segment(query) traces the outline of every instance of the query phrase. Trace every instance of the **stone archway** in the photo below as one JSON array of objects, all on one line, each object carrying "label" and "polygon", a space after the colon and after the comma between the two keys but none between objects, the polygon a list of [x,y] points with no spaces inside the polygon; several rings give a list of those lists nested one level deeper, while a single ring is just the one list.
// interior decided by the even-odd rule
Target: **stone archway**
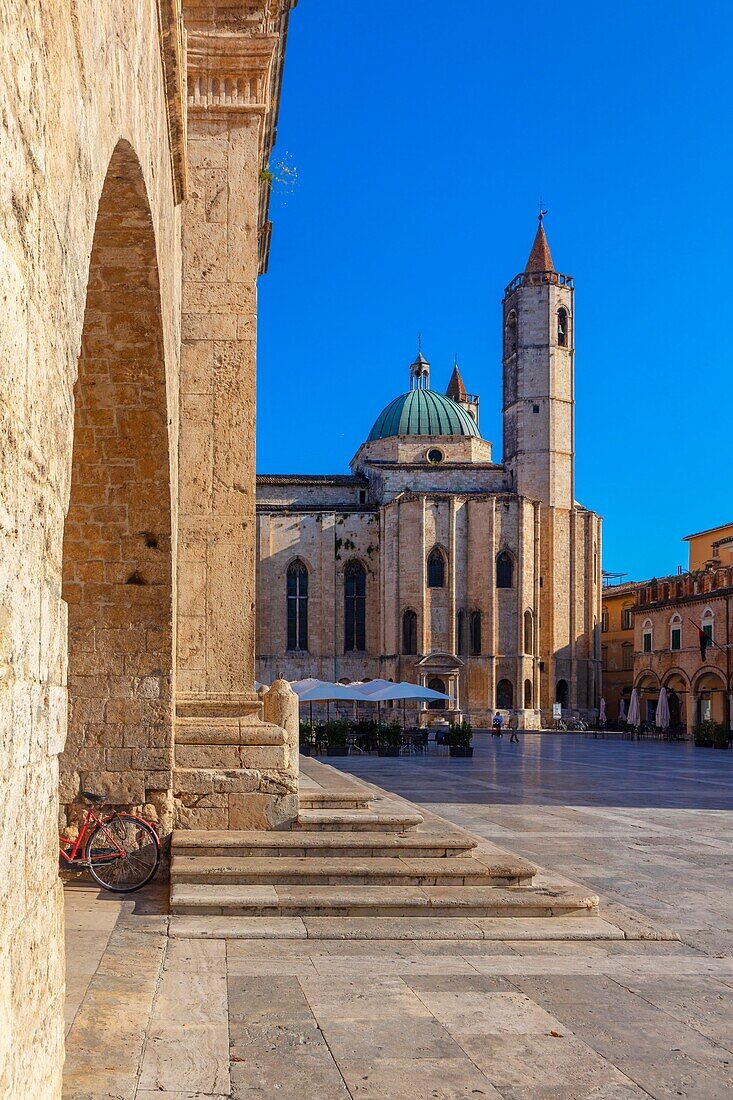
[{"label": "stone archway", "polygon": [[62,815],[71,826],[79,818],[79,790],[104,790],[112,804],[145,809],[166,833],[171,828],[172,738],[173,567],[168,413],[156,244],[144,181],[136,155],[129,144],[121,140],[112,155],[99,203],[89,269],[84,322],[74,395],[74,431],[70,497],[63,542],[63,597],[68,607],[68,737],[60,762],[60,798]]}]

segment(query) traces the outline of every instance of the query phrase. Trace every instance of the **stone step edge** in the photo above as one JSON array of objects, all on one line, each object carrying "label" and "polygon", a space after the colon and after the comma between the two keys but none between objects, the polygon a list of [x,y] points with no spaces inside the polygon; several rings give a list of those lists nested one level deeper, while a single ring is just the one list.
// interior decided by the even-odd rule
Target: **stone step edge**
[{"label": "stone step edge", "polygon": [[535,871],[531,866],[509,861],[490,864],[481,862],[471,856],[426,858],[394,856],[356,859],[352,857],[281,857],[234,856],[230,854],[220,857],[200,854],[189,856],[175,852],[171,864],[171,882],[208,883],[216,880],[226,883],[242,876],[283,883],[285,878],[325,879],[366,879],[370,882],[397,878],[396,885],[407,879],[469,879],[469,884],[491,884],[499,878],[509,884],[531,882]]},{"label": "stone step edge", "polygon": [[458,918],[368,917],[293,917],[201,916],[172,914],[169,921],[168,935],[174,939],[228,939],[253,942],[255,955],[257,941],[274,939],[289,940],[341,941],[346,940],[451,942],[456,944],[456,954],[460,954],[460,941],[574,941],[591,940],[612,941],[637,939],[599,916],[547,917]]},{"label": "stone step edge", "polygon": [[452,849],[458,851],[471,851],[479,845],[476,839],[464,833],[434,833],[422,832],[403,836],[370,830],[346,831],[342,836],[308,830],[197,830],[175,829],[172,835],[172,846],[174,851],[190,850],[220,854],[213,849],[232,849],[238,847],[269,848],[310,848],[315,851],[322,847],[363,850],[370,847],[391,849],[398,851],[405,847]]}]

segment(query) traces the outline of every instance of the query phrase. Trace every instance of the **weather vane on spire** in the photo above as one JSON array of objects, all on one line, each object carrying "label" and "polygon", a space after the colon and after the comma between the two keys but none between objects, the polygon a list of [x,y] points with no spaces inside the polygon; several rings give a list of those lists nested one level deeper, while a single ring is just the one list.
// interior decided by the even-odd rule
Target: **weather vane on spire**
[{"label": "weather vane on spire", "polygon": [[421,332],[418,332],[418,355],[422,354],[421,353]]},{"label": "weather vane on spire", "polygon": [[539,207],[538,220],[541,226],[544,216],[546,216],[548,212],[546,209],[543,209],[543,200],[541,196],[539,202]]}]

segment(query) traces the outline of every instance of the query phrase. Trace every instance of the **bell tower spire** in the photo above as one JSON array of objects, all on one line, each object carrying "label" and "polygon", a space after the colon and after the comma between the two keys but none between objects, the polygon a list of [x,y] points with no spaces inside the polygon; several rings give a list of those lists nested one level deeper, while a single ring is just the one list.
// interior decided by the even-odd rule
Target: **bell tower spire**
[{"label": "bell tower spire", "polygon": [[539,500],[546,506],[571,509],[574,501],[574,294],[572,277],[556,272],[543,223],[546,213],[540,205],[539,224],[525,268],[506,288],[503,304],[504,334],[503,361],[503,410],[504,462],[513,473],[515,489],[521,494]]}]

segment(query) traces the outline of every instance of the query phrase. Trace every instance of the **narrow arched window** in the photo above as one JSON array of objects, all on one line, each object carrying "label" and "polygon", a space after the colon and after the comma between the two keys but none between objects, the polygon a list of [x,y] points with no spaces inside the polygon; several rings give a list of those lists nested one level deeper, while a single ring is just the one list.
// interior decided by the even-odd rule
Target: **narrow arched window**
[{"label": "narrow arched window", "polygon": [[456,617],[456,652],[460,655],[464,655],[466,651],[466,616],[464,610],[459,610]]},{"label": "narrow arched window", "polygon": [[507,679],[500,679],[497,685],[496,692],[496,705],[498,709],[508,710],[513,708],[513,685],[511,681]]},{"label": "narrow arched window", "polygon": [[513,560],[511,556],[508,552],[504,551],[497,556],[496,563],[496,588],[513,588]]},{"label": "narrow arched window", "polygon": [[556,684],[556,702],[560,704],[562,708],[567,708],[568,704],[568,682],[564,679],[559,679]]},{"label": "narrow arched window", "polygon": [[649,653],[653,652],[653,626],[651,620],[649,619],[644,621],[642,629],[642,649],[644,653]]},{"label": "narrow arched window", "polygon": [[363,565],[359,562],[354,561],[347,564],[344,573],[344,652],[355,651],[364,651],[366,647],[366,572]]},{"label": "narrow arched window", "polygon": [[415,655],[417,652],[417,614],[412,610],[406,610],[403,615],[402,628],[402,653],[408,655]]},{"label": "narrow arched window", "polygon": [[511,310],[507,316],[505,330],[505,356],[511,355],[516,351],[517,345],[517,316],[515,311]]},{"label": "narrow arched window", "polygon": [[525,679],[524,686],[524,706],[526,710],[532,707],[532,684],[529,679]]},{"label": "narrow arched window", "polygon": [[682,620],[679,614],[674,614],[670,622],[670,651],[681,651]]},{"label": "narrow arched window", "polygon": [[[428,685],[430,689],[446,695],[446,686],[444,680],[439,677],[434,677],[429,680]],[[428,702],[428,709],[441,710],[445,709],[447,700],[435,699]]]},{"label": "narrow arched window", "polygon": [[527,655],[533,653],[534,640],[533,619],[531,610],[527,609],[524,614],[524,651]]},{"label": "narrow arched window", "polygon": [[429,588],[442,588],[445,584],[445,559],[441,550],[436,547],[429,554],[427,566],[427,584]]},{"label": "narrow arched window", "polygon": [[567,310],[562,306],[557,313],[557,341],[559,346],[564,347],[569,347],[569,316]]},{"label": "narrow arched window", "polygon": [[470,622],[470,651],[472,655],[481,655],[482,649],[482,615],[480,611],[475,611],[471,613]]},{"label": "narrow arched window", "polygon": [[308,649],[308,572],[304,563],[297,559],[288,566],[286,581],[287,605],[287,649],[291,651],[304,651]]}]

